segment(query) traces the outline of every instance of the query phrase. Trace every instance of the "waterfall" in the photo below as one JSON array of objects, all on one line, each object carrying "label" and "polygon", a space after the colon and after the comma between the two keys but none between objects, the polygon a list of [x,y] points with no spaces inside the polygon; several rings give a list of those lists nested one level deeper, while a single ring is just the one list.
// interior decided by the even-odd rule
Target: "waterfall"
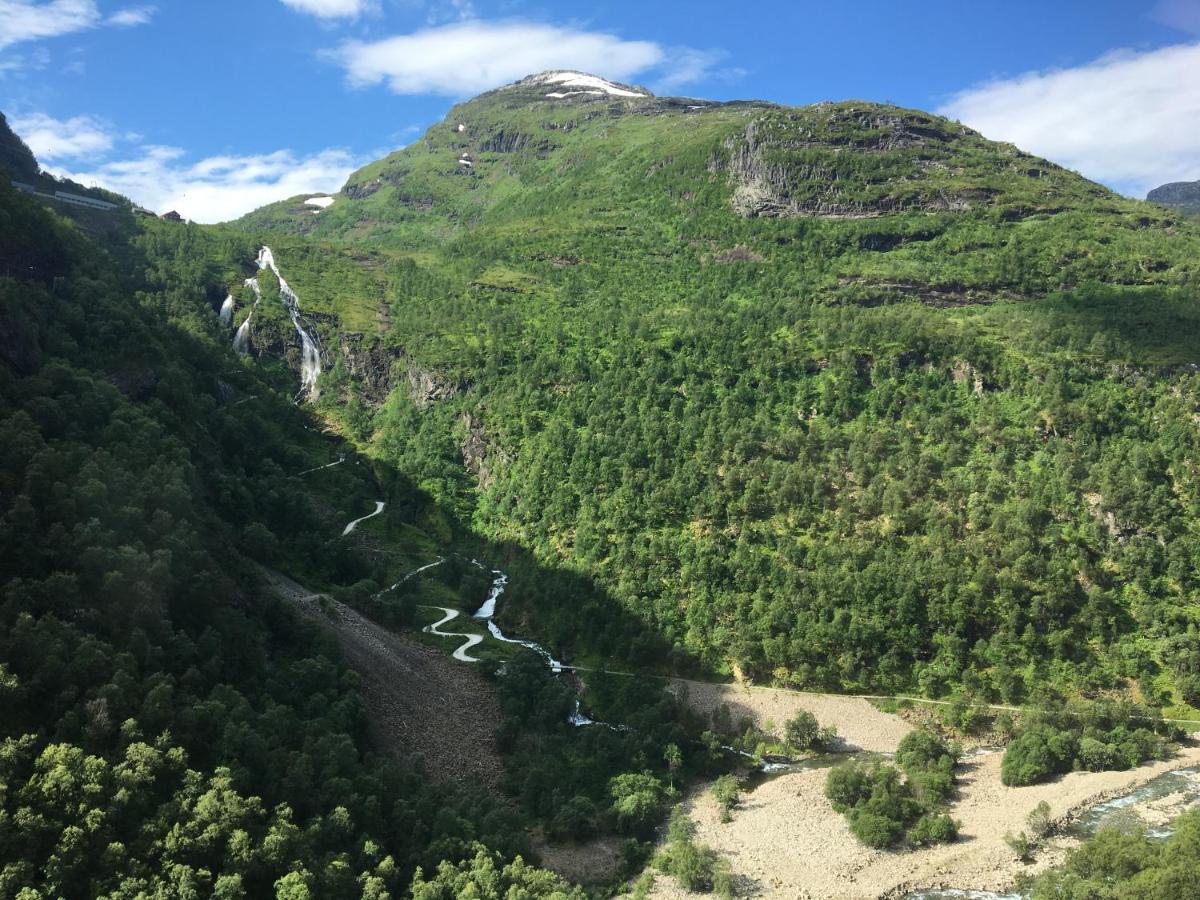
[{"label": "waterfall", "polygon": [[306,393],[313,399],[317,396],[316,383],[322,368],[321,361],[321,353],[315,337],[302,324],[299,308],[299,298],[281,274],[270,248],[264,245],[260,250],[256,261],[260,270],[268,269],[277,277],[281,297],[301,344],[301,393]]},{"label": "waterfall", "polygon": [[224,325],[230,325],[235,307],[235,302],[232,294],[228,294],[222,304],[219,313],[219,320]]},{"label": "waterfall", "polygon": [[[305,327],[301,319],[298,296],[281,274],[271,249],[263,245],[256,258],[256,264],[260,271],[269,270],[278,279],[280,296],[301,344],[301,394],[314,399],[317,395],[316,383],[322,369],[321,351],[314,333]],[[249,352],[253,312],[262,298],[261,287],[256,277],[246,279],[244,284],[252,290],[256,298],[250,313],[236,331],[233,346],[236,352],[245,353]],[[230,295],[221,308],[222,321],[231,321],[233,313],[233,299]],[[229,310],[226,319],[226,306]]]},{"label": "waterfall", "polygon": [[235,334],[233,342],[233,348],[237,353],[249,353],[250,323],[252,318],[248,316],[239,327]]},{"label": "waterfall", "polygon": [[[249,278],[244,281],[244,285],[252,289],[255,296],[255,300],[247,317],[238,328],[235,334],[233,345],[234,351],[240,353],[250,353],[251,321],[254,309],[262,297],[261,288],[256,278]],[[231,298],[225,302],[230,303]],[[232,305],[230,314],[232,318]]]}]

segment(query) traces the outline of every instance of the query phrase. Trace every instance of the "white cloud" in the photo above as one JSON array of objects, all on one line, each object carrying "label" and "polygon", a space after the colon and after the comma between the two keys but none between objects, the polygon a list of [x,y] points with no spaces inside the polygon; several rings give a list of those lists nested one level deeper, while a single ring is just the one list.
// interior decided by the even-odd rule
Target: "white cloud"
[{"label": "white cloud", "polygon": [[657,82],[670,88],[704,77],[722,54],[676,47],[670,50],[653,41],[629,41],[610,34],[544,24],[515,21],[493,22],[469,20],[370,42],[348,41],[325,55],[344,67],[350,84],[359,87],[384,83],[399,94],[433,93],[454,96],[467,96],[512,82],[527,75],[549,69],[569,69],[593,72],[616,80],[628,80],[639,73],[656,72]]},{"label": "white cloud", "polygon": [[19,43],[50,38],[92,29],[103,24],[128,27],[148,23],[155,11],[154,6],[137,6],[120,10],[106,19],[102,15],[95,0],[0,0],[0,50]]},{"label": "white cloud", "polygon": [[990,138],[1008,141],[1106,183],[1123,192],[1140,195],[1153,186],[1170,181],[1200,179],[1200,44],[1184,44],[1143,52],[1120,51],[1079,67],[1030,73],[973,87],[957,95],[938,111],[975,128]]},{"label": "white cloud", "polygon": [[101,16],[94,0],[55,0],[39,3],[32,0],[0,0],[0,49],[21,42],[58,36],[92,28],[100,22]]},{"label": "white cloud", "polygon": [[343,149],[328,149],[309,155],[299,155],[290,150],[280,150],[269,154],[242,156],[217,156],[190,163],[185,160],[185,152],[178,148],[145,145],[134,158],[112,161],[87,169],[47,167],[52,172],[88,185],[99,185],[127,196],[138,203],[160,212],[175,209],[186,218],[205,223],[228,221],[266,204],[300,194],[334,193],[342,186],[349,174],[364,162]]},{"label": "white cloud", "polygon": [[295,10],[324,19],[357,17],[373,8],[374,4],[371,0],[280,0],[287,6]]},{"label": "white cloud", "polygon": [[41,163],[57,160],[73,160],[105,153],[114,145],[114,138],[110,130],[105,124],[90,116],[78,116],[63,121],[41,113],[16,117],[10,123],[13,129],[28,145]]},{"label": "white cloud", "polygon": [[157,7],[150,5],[125,8],[116,12],[107,19],[107,24],[124,27],[132,27],[148,23],[157,11]]}]

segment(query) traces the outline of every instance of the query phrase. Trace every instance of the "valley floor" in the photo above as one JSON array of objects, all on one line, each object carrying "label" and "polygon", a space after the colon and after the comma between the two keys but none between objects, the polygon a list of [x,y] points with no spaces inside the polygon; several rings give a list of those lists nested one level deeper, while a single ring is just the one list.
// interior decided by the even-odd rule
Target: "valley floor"
[{"label": "valley floor", "polygon": [[[1060,863],[1074,840],[1056,837],[1031,866],[1016,861],[1003,836],[1026,829],[1026,816],[1041,801],[1049,802],[1054,819],[1069,820],[1108,797],[1120,795],[1168,771],[1200,764],[1200,746],[1188,746],[1171,760],[1148,764],[1128,772],[1072,773],[1052,783],[1018,788],[1005,788],[1000,781],[1001,751],[981,752],[963,760],[959,770],[960,794],[949,813],[962,824],[959,841],[903,854],[873,850],[860,844],[823,794],[828,769],[792,772],[767,781],[745,795],[729,824],[720,824],[717,806],[705,787],[686,800],[685,807],[696,827],[696,839],[724,855],[749,896],[795,900],[858,900],[903,896],[911,889],[930,887],[994,890],[1007,887],[1020,872],[1033,873]],[[746,711],[779,724],[802,707],[815,713],[823,724],[834,724],[849,742],[868,751],[892,752],[909,726],[897,717],[883,713],[863,701],[833,696],[792,694],[788,692],[688,683],[689,698],[702,709],[729,702],[736,718]],[[659,875],[653,895],[658,900],[679,900],[693,895],[679,889],[670,877]]]}]

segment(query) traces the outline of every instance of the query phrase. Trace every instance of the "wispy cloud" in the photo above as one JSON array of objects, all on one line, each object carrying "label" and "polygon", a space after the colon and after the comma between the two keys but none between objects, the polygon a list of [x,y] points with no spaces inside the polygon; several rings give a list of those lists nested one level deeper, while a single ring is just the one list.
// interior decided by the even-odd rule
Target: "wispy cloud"
[{"label": "wispy cloud", "polygon": [[15,132],[20,135],[40,162],[59,162],[67,160],[77,160],[104,154],[113,147],[115,140],[112,130],[101,121],[89,116],[79,116],[64,120],[57,119],[45,114],[37,113],[24,116],[14,117],[11,124]]},{"label": "wispy cloud", "polygon": [[287,6],[297,11],[324,19],[347,18],[354,18],[374,9],[376,4],[373,0],[280,0]]},{"label": "wispy cloud", "polygon": [[102,19],[94,0],[55,0],[39,3],[32,0],[0,0],[0,49],[22,42],[54,37],[95,27]]},{"label": "wispy cloud", "polygon": [[88,30],[103,25],[111,25],[128,27],[148,23],[155,12],[155,7],[146,5],[122,9],[105,19],[94,0],[0,0],[0,50],[19,43],[46,39]]},{"label": "wispy cloud", "polygon": [[156,7],[152,5],[141,5],[143,6],[130,7],[120,10],[109,17],[105,22],[110,25],[125,27],[132,27],[149,23],[157,11]]},{"label": "wispy cloud", "polygon": [[654,41],[626,40],[609,33],[520,21],[483,21],[471,19],[370,42],[349,40],[324,55],[344,68],[350,85],[357,87],[385,84],[397,94],[432,93],[453,96],[472,95],[547,69],[577,69],[624,81],[644,74],[670,89],[705,78],[723,55],[718,52],[666,47]]},{"label": "wispy cloud", "polygon": [[188,163],[184,149],[153,145],[141,147],[131,158],[113,160],[93,167],[48,166],[49,171],[88,185],[98,185],[115,191],[159,212],[174,209],[187,218],[206,223],[228,221],[264,205],[299,194],[337,192],[351,172],[365,161],[344,149],[333,148],[306,155],[284,149],[261,155],[221,155]]},{"label": "wispy cloud", "polygon": [[1130,194],[1140,195],[1162,182],[1200,179],[1200,43],[1171,46],[1144,52],[1120,51],[1079,67],[1034,72],[972,87],[954,97],[938,111],[980,131],[987,137],[1008,141]]}]

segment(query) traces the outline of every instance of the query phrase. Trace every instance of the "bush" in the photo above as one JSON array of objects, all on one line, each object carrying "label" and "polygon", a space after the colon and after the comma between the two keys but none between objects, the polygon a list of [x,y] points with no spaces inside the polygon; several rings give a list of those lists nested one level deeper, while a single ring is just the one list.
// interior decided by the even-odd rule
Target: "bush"
[{"label": "bush", "polygon": [[950,816],[943,814],[938,815],[928,814],[921,817],[908,832],[907,839],[911,844],[918,846],[955,841],[958,835],[958,824]]},{"label": "bush", "polygon": [[681,887],[689,891],[702,892],[714,892],[723,897],[732,897],[732,877],[727,864],[711,847],[693,842],[694,826],[680,808],[676,807],[672,812],[668,828],[668,839],[666,847],[655,857],[654,865],[662,871],[675,877]]},{"label": "bush", "polygon": [[728,774],[718,778],[712,787],[712,793],[720,809],[720,822],[726,823],[732,820],[731,812],[740,800],[740,783],[736,776]]},{"label": "bush", "polygon": [[802,710],[785,723],[785,740],[788,746],[797,751],[806,751],[812,749],[817,740],[820,733],[820,726],[815,716],[808,711]]},{"label": "bush", "polygon": [[851,814],[850,827],[853,834],[864,844],[872,848],[882,849],[894,846],[905,836],[903,824],[891,818],[865,810],[860,810]]},{"label": "bush", "polygon": [[845,813],[870,797],[872,788],[871,770],[865,765],[860,763],[849,763],[833,767],[826,779],[825,794],[836,811]]},{"label": "bush", "polygon": [[1001,774],[1002,782],[1008,786],[1023,786],[1046,780],[1055,775],[1070,771],[1077,746],[1072,734],[1045,726],[1038,726],[1025,731],[1010,743],[1003,758]]},{"label": "bush", "polygon": [[1046,837],[1052,829],[1051,809],[1047,801],[1041,801],[1027,816],[1027,822],[1034,837],[1038,839]]}]

